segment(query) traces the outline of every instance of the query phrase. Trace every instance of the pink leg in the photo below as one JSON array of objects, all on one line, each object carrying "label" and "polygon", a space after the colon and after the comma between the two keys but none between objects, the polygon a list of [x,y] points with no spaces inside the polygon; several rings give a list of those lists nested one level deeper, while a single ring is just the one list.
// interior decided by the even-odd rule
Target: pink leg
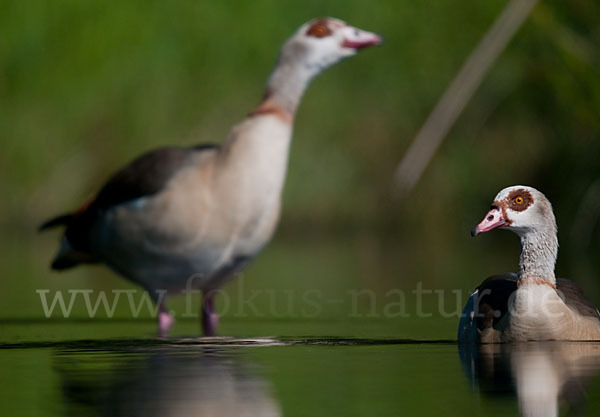
[{"label": "pink leg", "polygon": [[167,337],[170,329],[175,320],[173,316],[169,314],[164,304],[162,302],[159,307],[158,320],[158,333],[159,337]]},{"label": "pink leg", "polygon": [[202,322],[203,332],[204,336],[216,336],[216,328],[218,324],[218,316],[214,309],[214,293],[209,291],[204,294],[202,306]]}]

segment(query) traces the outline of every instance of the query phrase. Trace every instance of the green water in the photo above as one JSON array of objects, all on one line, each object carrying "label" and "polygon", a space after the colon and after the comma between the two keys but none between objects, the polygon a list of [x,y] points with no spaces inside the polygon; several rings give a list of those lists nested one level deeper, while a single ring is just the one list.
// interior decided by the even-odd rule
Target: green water
[{"label": "green water", "polygon": [[[519,397],[526,395],[522,385],[541,383],[546,405],[558,404],[565,413],[582,410],[583,415],[593,415],[600,407],[600,378],[596,371],[600,365],[600,344],[527,344],[522,347],[495,347],[491,350],[461,351],[452,340],[410,340],[383,336],[384,330],[393,335],[396,331],[388,320],[357,320],[344,322],[268,322],[239,321],[222,326],[228,331],[260,333],[267,329],[291,335],[284,337],[178,337],[158,339],[152,337],[154,322],[141,320],[107,320],[31,322],[17,321],[3,325],[3,339],[0,345],[0,380],[3,414],[12,416],[113,415],[325,416],[330,415],[363,416],[463,416],[468,415],[511,416],[520,414]],[[348,337],[326,337],[304,336],[309,332],[338,335],[346,331]],[[197,323],[183,322],[180,330],[192,330]],[[349,337],[354,333],[380,337]],[[561,392],[550,392],[557,381]]]}]

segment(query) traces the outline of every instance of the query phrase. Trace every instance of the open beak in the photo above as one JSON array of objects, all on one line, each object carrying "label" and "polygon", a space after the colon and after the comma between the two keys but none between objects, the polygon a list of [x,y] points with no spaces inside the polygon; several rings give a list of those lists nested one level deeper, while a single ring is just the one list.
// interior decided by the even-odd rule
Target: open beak
[{"label": "open beak", "polygon": [[343,40],[342,47],[350,48],[358,50],[366,47],[380,45],[383,41],[382,37],[374,33],[365,31],[360,29],[354,28],[353,35]]},{"label": "open beak", "polygon": [[502,212],[499,207],[493,207],[486,215],[482,221],[476,226],[472,229],[471,234],[473,237],[481,233],[487,232],[496,228],[501,227],[507,224],[507,220],[503,216]]}]

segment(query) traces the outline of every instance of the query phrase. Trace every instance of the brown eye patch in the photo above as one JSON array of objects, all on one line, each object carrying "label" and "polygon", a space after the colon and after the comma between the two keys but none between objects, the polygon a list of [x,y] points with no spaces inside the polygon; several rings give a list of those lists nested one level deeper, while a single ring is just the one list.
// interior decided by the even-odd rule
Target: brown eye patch
[{"label": "brown eye patch", "polygon": [[308,36],[312,36],[317,38],[321,38],[332,35],[332,30],[329,28],[327,20],[322,19],[314,22],[308,29],[306,33]]},{"label": "brown eye patch", "polygon": [[527,209],[533,202],[533,198],[529,192],[520,188],[519,190],[515,190],[511,192],[507,198],[509,208],[515,211],[523,211]]}]

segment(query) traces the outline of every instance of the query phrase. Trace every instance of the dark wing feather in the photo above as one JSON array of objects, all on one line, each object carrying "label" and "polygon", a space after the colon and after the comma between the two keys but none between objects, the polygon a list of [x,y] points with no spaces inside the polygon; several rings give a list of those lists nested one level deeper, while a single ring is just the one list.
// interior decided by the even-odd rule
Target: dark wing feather
[{"label": "dark wing feather", "polygon": [[104,209],[142,197],[152,195],[160,191],[177,171],[188,163],[196,152],[216,148],[216,145],[206,146],[192,148],[166,147],[147,152],[116,173],[101,189],[93,203],[91,208],[98,210]]},{"label": "dark wing feather", "polygon": [[498,323],[507,313],[509,309],[508,302],[510,296],[517,288],[518,275],[514,273],[509,273],[501,275],[495,275],[488,278],[481,283],[473,292],[466,304],[461,315],[457,336],[460,343],[474,343],[480,341],[480,336],[484,331],[495,327]]},{"label": "dark wing feather", "polygon": [[74,215],[70,213],[66,214],[55,217],[48,220],[39,226],[38,231],[42,231],[62,225],[68,224]]},{"label": "dark wing feather", "polygon": [[477,327],[480,331],[490,327],[495,327],[498,323],[505,315],[509,309],[508,302],[511,295],[517,289],[518,275],[514,273],[509,273],[501,275],[495,275],[488,278],[476,289],[478,290],[479,310],[480,316],[477,321]]},{"label": "dark wing feather", "polygon": [[174,147],[165,147],[150,151],[142,155],[113,175],[101,189],[96,197],[73,214],[61,216],[48,221],[41,226],[40,231],[60,224],[66,224],[65,236],[76,250],[84,252],[90,249],[88,239],[90,229],[99,213],[113,207],[139,198],[153,195],[161,191],[177,171],[192,161],[193,156],[198,152],[219,148],[217,145],[202,145],[190,148]]},{"label": "dark wing feather", "polygon": [[557,290],[564,299],[566,305],[581,315],[584,316],[594,317],[600,319],[600,313],[593,303],[584,295],[582,289],[575,283],[567,279],[561,278],[557,278]]}]

